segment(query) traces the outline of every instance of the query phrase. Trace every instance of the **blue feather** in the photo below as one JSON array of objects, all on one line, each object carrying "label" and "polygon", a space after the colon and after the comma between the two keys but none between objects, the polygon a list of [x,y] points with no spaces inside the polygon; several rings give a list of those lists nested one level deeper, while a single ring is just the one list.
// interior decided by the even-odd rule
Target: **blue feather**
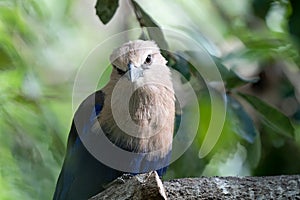
[{"label": "blue feather", "polygon": [[[71,200],[87,199],[95,195],[105,189],[105,185],[127,172],[119,171],[103,164],[90,154],[83,144],[76,129],[83,126],[83,134],[87,135],[94,123],[96,118],[100,115],[103,107],[104,97],[104,93],[98,90],[97,92],[88,97],[80,106],[77,112],[81,112],[90,115],[85,118],[82,115],[83,119],[82,126],[76,126],[75,119],[73,121],[69,135],[67,149],[65,158],[61,172],[58,179],[53,199],[56,200],[62,200],[73,199]],[[155,165],[159,162],[167,163],[171,156],[171,152],[164,158],[161,158],[150,162],[146,160],[144,154],[140,154],[132,160],[132,171],[147,172],[151,169],[155,169]],[[166,167],[156,170],[161,177],[166,172]]]}]

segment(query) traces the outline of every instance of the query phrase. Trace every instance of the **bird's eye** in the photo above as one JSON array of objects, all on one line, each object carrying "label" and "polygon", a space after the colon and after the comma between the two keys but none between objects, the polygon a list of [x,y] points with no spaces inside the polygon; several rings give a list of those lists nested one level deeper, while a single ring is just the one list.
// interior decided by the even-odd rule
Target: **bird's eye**
[{"label": "bird's eye", "polygon": [[144,64],[151,64],[152,62],[152,55],[149,54],[145,60]]}]

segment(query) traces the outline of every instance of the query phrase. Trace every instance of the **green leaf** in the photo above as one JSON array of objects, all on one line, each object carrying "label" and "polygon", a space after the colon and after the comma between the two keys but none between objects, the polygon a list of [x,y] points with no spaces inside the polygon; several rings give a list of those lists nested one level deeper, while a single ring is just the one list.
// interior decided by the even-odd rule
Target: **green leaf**
[{"label": "green leaf", "polygon": [[300,2],[296,0],[290,0],[291,5],[292,9],[292,12],[288,20],[289,33],[292,35],[294,40],[298,46],[299,49],[297,50],[300,50],[300,30],[299,23],[300,11],[299,13],[300,6]]},{"label": "green leaf", "polygon": [[13,67],[13,62],[9,55],[1,48],[1,47],[0,45],[0,70],[4,70],[9,69]]},{"label": "green leaf", "polygon": [[111,20],[115,13],[119,5],[118,2],[118,0],[97,0],[97,2],[95,6],[96,12],[96,13],[103,24],[106,24]]},{"label": "green leaf", "polygon": [[261,157],[262,150],[262,146],[261,141],[260,134],[258,131],[257,134],[253,143],[254,144],[248,144],[246,145],[247,153],[247,159],[249,164],[252,168],[256,168],[258,165],[260,161]]},{"label": "green leaf", "polygon": [[229,95],[227,95],[227,100],[229,108],[229,114],[233,116],[231,117],[230,117],[233,129],[237,134],[250,143],[254,143],[255,139],[258,136],[257,131],[254,125],[253,121],[240,103],[236,99]]},{"label": "green leaf", "polygon": [[162,51],[163,56],[168,60],[168,66],[178,71],[181,75],[185,77],[186,80],[190,80],[191,76],[191,67],[193,67],[191,63],[188,60],[187,55],[185,55],[185,52],[176,52]]},{"label": "green leaf", "polygon": [[140,5],[133,0],[131,0],[132,4],[135,11],[135,13],[141,27],[146,27],[150,38],[151,39],[155,41],[161,49],[165,50],[168,49],[168,45],[164,37],[164,35],[162,31],[155,21],[139,6]]},{"label": "green leaf", "polygon": [[226,68],[223,64],[221,59],[217,57],[213,56],[212,57],[221,75],[224,82],[225,82],[227,90],[228,89],[232,89],[238,87],[247,83],[254,83],[258,81],[258,78],[256,78],[248,79],[239,75],[232,70]]},{"label": "green leaf", "polygon": [[242,97],[255,108],[257,112],[259,112],[263,120],[262,122],[266,125],[273,129],[273,131],[274,131],[281,135],[285,136],[289,138],[293,138],[295,130],[290,121],[289,118],[279,111],[265,102],[254,96],[246,94],[242,94],[240,93],[238,94]]},{"label": "green leaf", "polygon": [[272,3],[272,0],[252,0],[252,7],[255,15],[263,19],[265,19],[266,15],[267,15]]}]

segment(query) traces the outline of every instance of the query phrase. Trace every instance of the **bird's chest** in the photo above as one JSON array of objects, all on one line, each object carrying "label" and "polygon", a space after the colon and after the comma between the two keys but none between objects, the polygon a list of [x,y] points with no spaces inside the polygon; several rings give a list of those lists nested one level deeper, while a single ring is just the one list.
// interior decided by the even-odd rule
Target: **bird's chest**
[{"label": "bird's chest", "polygon": [[136,149],[136,151],[144,151],[150,147],[156,149],[160,149],[165,141],[171,141],[173,132],[175,110],[174,95],[171,91],[164,87],[152,86],[148,86],[146,87],[142,87],[137,89],[129,95],[125,90],[121,91],[118,98],[112,96],[110,103],[111,105],[109,109],[108,115],[104,115],[106,119],[102,118],[101,122],[107,134],[112,140],[122,144],[126,143],[125,147],[130,145],[130,149]]},{"label": "bird's chest", "polygon": [[147,93],[143,93],[140,91],[136,91],[132,96],[130,99],[129,104],[129,112],[131,120],[141,128],[149,126],[153,126],[154,128],[160,125],[161,124],[161,120],[164,116],[165,118],[163,111],[164,111],[162,99],[156,95],[155,94]]}]

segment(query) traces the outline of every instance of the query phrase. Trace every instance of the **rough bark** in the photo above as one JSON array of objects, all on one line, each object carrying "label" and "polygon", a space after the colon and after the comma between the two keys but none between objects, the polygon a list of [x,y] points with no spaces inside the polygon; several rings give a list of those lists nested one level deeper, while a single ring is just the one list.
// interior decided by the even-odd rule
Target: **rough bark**
[{"label": "rough bark", "polygon": [[104,191],[92,198],[92,200],[109,199],[125,200],[126,199],[183,199],[300,199],[300,175],[293,175],[289,176],[285,175],[281,176],[257,177],[211,177],[189,178],[178,179],[164,182],[163,186],[156,172],[152,172],[127,178],[122,177],[114,182]]},{"label": "rough bark", "polygon": [[149,173],[132,176],[124,175],[111,183],[106,190],[105,190],[92,198],[90,199],[93,200],[113,199],[118,200],[146,200],[163,200],[167,199],[163,184],[156,172],[149,172]]},{"label": "rough bark", "polygon": [[281,176],[259,177],[216,177],[188,178],[169,181],[164,183],[164,186],[167,192],[168,199],[300,199],[300,175],[296,175],[294,176]]}]

